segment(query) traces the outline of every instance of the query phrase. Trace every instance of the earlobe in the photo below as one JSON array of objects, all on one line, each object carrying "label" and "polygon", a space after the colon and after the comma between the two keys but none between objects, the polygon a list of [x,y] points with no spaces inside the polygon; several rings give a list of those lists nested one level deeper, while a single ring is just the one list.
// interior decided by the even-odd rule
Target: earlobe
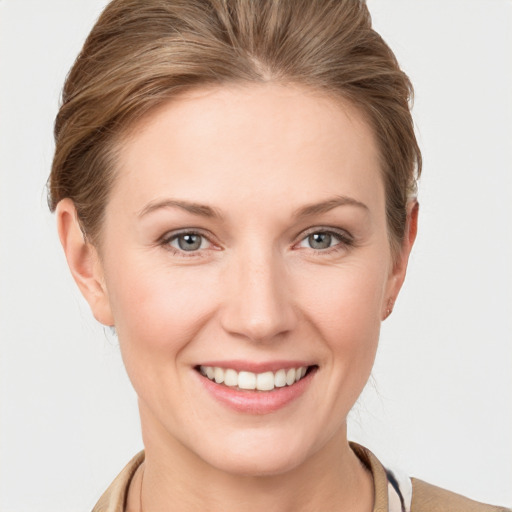
[{"label": "earlobe", "polygon": [[405,233],[401,248],[396,260],[393,266],[393,270],[389,278],[387,296],[384,309],[382,315],[382,320],[384,320],[392,313],[395,302],[404,281],[407,269],[410,254],[417,235],[419,204],[416,200],[409,202],[407,210],[407,217]]},{"label": "earlobe", "polygon": [[82,294],[89,304],[95,318],[101,323],[108,326],[114,325],[114,323],[104,279],[103,268],[96,247],[86,240],[79,223],[75,206],[71,199],[67,198],[59,202],[56,209],[57,224],[59,237],[72,275]]}]

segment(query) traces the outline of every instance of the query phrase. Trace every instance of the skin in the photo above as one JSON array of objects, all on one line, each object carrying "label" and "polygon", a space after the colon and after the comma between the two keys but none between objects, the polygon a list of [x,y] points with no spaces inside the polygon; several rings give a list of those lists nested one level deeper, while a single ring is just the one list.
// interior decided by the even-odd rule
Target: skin
[{"label": "skin", "polygon": [[[416,231],[417,208],[411,205],[406,236],[400,254],[392,259],[386,226],[384,189],[374,135],[358,111],[349,104],[297,85],[260,84],[203,89],[177,98],[152,113],[124,138],[119,152],[118,175],[106,211],[99,249],[83,241],[71,199],[62,200],[57,210],[59,232],[70,268],[98,321],[116,328],[126,369],[138,396],[146,458],[142,491],[145,510],[164,511],[171,502],[179,510],[242,510],[295,511],[332,510],[343,504],[347,510],[371,510],[374,498],[371,479],[347,444],[346,417],[368,379],[376,352],[381,321],[400,290]],[[206,393],[195,367],[203,362],[228,359],[251,361],[302,360],[318,367],[302,396],[271,414],[249,414],[232,410]],[[199,250],[183,252],[174,234],[192,229],[204,235]],[[140,471],[131,484],[127,510],[139,510]],[[310,233],[334,232],[327,250],[311,246]],[[209,207],[216,215],[168,204],[162,207],[162,201],[189,202]]]}]

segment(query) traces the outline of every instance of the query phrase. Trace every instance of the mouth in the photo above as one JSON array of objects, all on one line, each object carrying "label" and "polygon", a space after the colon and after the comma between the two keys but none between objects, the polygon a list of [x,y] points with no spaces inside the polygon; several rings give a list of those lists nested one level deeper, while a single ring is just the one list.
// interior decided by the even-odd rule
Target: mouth
[{"label": "mouth", "polygon": [[317,369],[318,365],[305,365],[301,366],[277,369],[276,371],[266,371],[258,373],[249,371],[238,371],[232,368],[225,368],[218,366],[199,365],[194,369],[209,380],[219,385],[238,391],[250,391],[269,392],[281,388],[285,388],[293,386],[305,378]]}]

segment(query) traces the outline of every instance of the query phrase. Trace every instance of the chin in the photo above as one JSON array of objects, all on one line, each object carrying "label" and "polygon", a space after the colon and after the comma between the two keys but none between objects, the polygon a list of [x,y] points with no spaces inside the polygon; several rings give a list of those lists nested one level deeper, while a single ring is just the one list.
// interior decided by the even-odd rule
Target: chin
[{"label": "chin", "polygon": [[259,477],[274,476],[287,473],[300,465],[301,459],[297,454],[275,453],[270,456],[266,456],[261,454],[257,455],[252,453],[246,454],[235,453],[227,454],[225,452],[223,457],[217,461],[211,460],[210,464],[214,466],[219,470],[229,474],[250,477]]},{"label": "chin", "polygon": [[[265,436],[252,436],[248,434],[242,434],[230,444],[222,443],[207,446],[201,458],[209,465],[219,470],[229,474],[255,477],[280,475],[293,470],[307,459],[312,449],[307,443],[297,443],[298,439],[293,439],[293,436],[287,436],[288,440]],[[227,440],[231,439],[228,435]]]}]

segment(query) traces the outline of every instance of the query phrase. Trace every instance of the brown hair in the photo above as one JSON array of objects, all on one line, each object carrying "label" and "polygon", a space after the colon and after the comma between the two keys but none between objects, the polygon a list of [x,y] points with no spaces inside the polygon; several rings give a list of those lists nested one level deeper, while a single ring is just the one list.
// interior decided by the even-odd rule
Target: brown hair
[{"label": "brown hair", "polygon": [[115,175],[115,144],[126,130],[149,111],[181,92],[192,87],[233,82],[273,82],[303,84],[349,100],[362,112],[373,129],[380,150],[386,194],[386,210],[391,246],[395,251],[405,234],[407,202],[416,193],[416,182],[421,170],[421,155],[415,136],[409,105],[413,90],[409,78],[401,71],[393,52],[372,28],[370,15],[364,0],[114,0],[106,8],[93,28],[67,78],[62,95],[62,104],[55,123],[56,148],[49,183],[49,205],[52,212],[60,200],[67,197],[74,201],[82,228],[91,241],[97,241],[105,208]]}]

